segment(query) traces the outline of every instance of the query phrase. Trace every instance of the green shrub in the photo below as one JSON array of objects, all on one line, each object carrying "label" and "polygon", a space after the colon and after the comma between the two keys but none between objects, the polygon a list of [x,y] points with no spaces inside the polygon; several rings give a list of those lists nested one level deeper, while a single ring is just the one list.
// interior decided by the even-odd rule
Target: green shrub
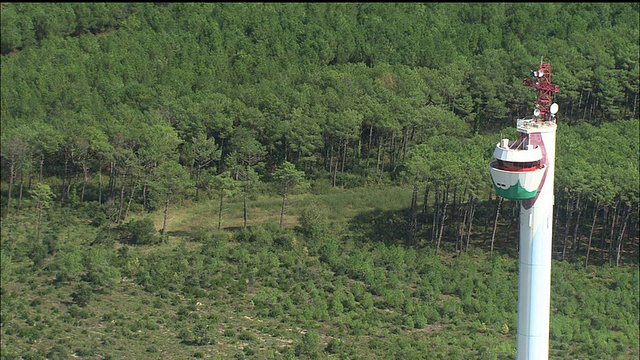
[{"label": "green shrub", "polygon": [[84,346],[76,349],[75,348],[75,353],[78,357],[82,358],[85,357],[90,358],[95,356],[96,351],[94,347]]},{"label": "green shrub", "polygon": [[111,249],[100,247],[91,247],[85,255],[84,260],[84,264],[86,268],[86,280],[91,283],[98,286],[111,286],[118,282],[121,278],[121,274],[119,269],[112,265],[117,262],[115,252]]},{"label": "green shrub", "polygon": [[307,356],[310,358],[315,359],[320,358],[321,354],[320,344],[320,340],[319,335],[315,332],[310,330],[305,333],[300,342],[297,343],[295,347],[295,356]]},{"label": "green shrub", "polygon": [[253,357],[251,356],[255,355],[255,351],[249,347],[247,346],[243,348],[243,351],[246,356]]},{"label": "green shrub", "polygon": [[56,281],[62,282],[69,281],[73,281],[77,280],[84,269],[82,262],[82,253],[80,247],[74,244],[68,244],[58,252],[57,252],[54,258],[54,265],[56,277]]},{"label": "green shrub", "polygon": [[96,201],[86,202],[83,207],[83,209],[87,218],[91,219],[90,225],[95,227],[99,227],[107,225],[108,221],[108,217],[105,209]]},{"label": "green shrub", "polygon": [[242,330],[238,336],[239,339],[241,340],[253,342],[258,340],[258,338],[255,334],[251,332],[246,330]]},{"label": "green shrub", "polygon": [[181,342],[185,344],[189,344],[193,343],[193,336],[191,332],[186,328],[182,327],[178,332],[177,337]]},{"label": "green shrub", "polygon": [[400,291],[394,290],[383,290],[384,303],[388,308],[393,309],[400,309],[405,301],[404,293]]},{"label": "green shrub", "polygon": [[112,247],[116,240],[116,230],[112,229],[107,225],[103,227],[98,231],[94,240],[92,244],[97,245],[102,245],[108,247]]},{"label": "green shrub", "polygon": [[331,300],[330,309],[332,314],[336,316],[341,314],[344,310],[342,303],[339,298],[335,297]]},{"label": "green shrub", "polygon": [[125,244],[140,245],[158,244],[161,240],[154,226],[153,220],[148,217],[136,220],[132,220],[124,224],[120,225],[117,229],[119,233],[119,240]]},{"label": "green shrub", "polygon": [[68,359],[70,355],[68,351],[65,347],[58,344],[55,344],[49,351],[46,355],[47,358],[53,360],[59,360]]},{"label": "green shrub", "polygon": [[267,224],[268,225],[258,225],[251,228],[250,232],[249,241],[253,242],[259,245],[270,246],[273,244],[274,234],[277,233],[277,228],[274,227]]},{"label": "green shrub", "polygon": [[[12,258],[8,255],[4,248],[0,248],[0,278],[3,283],[10,280],[12,273],[14,269]],[[4,288],[1,289],[4,290]]]},{"label": "green shrub", "polygon": [[76,304],[80,307],[84,307],[88,304],[91,299],[93,295],[93,291],[92,291],[91,287],[84,283],[80,283],[82,284],[77,285],[74,292],[71,295],[74,302]]},{"label": "green shrub", "polygon": [[48,249],[46,245],[40,242],[34,242],[31,246],[31,248],[28,253],[28,257],[33,261],[33,265],[35,269],[41,268],[47,255]]},{"label": "green shrub", "polygon": [[407,328],[412,329],[415,327],[415,323],[413,318],[414,317],[408,316],[404,319],[404,324]]},{"label": "green shrub", "polygon": [[460,301],[452,299],[448,299],[450,300],[445,300],[442,306],[442,314],[452,319],[454,319],[458,318],[463,315],[464,315]]},{"label": "green shrub", "polygon": [[311,192],[316,195],[328,194],[332,191],[334,190],[334,189],[331,182],[327,179],[323,177],[321,177],[311,182],[310,187]]},{"label": "green shrub", "polygon": [[250,241],[251,235],[251,230],[248,228],[241,228],[234,232],[233,236],[234,240],[241,243]]},{"label": "green shrub", "polygon": [[153,331],[159,330],[160,327],[157,322],[154,322],[150,319],[146,321],[144,325],[146,329]]},{"label": "green shrub", "polygon": [[75,304],[73,304],[68,308],[68,312],[71,317],[78,319],[87,319],[90,315],[90,313],[86,310],[82,308]]},{"label": "green shrub", "polygon": [[213,341],[210,330],[209,325],[203,322],[202,322],[195,325],[193,329],[193,343],[200,346],[205,345],[210,345]]},{"label": "green shrub", "polygon": [[329,211],[325,206],[318,204],[312,204],[310,207],[303,210],[298,218],[300,225],[299,231],[311,240],[317,240],[326,238],[329,233],[330,235],[330,224],[327,220],[327,215]]},{"label": "green shrub", "polygon": [[373,308],[374,306],[374,299],[372,294],[367,292],[367,293],[364,294],[361,301],[362,306],[367,310],[369,310]]},{"label": "green shrub", "polygon": [[426,317],[425,316],[421,314],[416,314],[418,315],[414,315],[414,327],[417,329],[423,329],[427,327],[428,326],[428,322]]},{"label": "green shrub", "polygon": [[323,241],[321,245],[319,250],[320,260],[329,264],[335,269],[341,268],[342,264],[341,251],[336,240],[330,238]]},{"label": "green shrub", "polygon": [[343,345],[341,341],[337,339],[334,338],[329,341],[324,351],[327,353],[332,354],[337,354],[343,351]]},{"label": "green shrub", "polygon": [[282,231],[278,231],[275,235],[273,239],[273,243],[278,246],[288,250],[292,248],[296,241],[294,235],[290,232],[285,229]]}]

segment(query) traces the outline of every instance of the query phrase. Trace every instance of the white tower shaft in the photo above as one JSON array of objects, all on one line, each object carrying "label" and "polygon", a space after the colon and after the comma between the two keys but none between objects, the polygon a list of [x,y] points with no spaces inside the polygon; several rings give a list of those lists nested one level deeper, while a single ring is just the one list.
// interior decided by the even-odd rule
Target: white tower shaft
[{"label": "white tower shaft", "polygon": [[548,359],[549,349],[550,292],[551,272],[552,238],[554,196],[555,153],[556,123],[550,123],[542,129],[518,129],[519,131],[529,133],[529,140],[532,145],[539,145],[543,151],[543,157],[547,170],[538,193],[534,199],[522,200],[520,212],[520,239],[519,272],[518,316],[517,335],[517,360]]}]

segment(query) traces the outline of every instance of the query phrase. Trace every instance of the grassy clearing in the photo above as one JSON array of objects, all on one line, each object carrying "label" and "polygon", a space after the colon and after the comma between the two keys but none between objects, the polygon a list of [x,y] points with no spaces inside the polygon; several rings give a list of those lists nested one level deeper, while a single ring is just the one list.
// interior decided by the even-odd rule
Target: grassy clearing
[{"label": "grassy clearing", "polygon": [[[411,199],[411,190],[399,187],[380,187],[349,189],[331,189],[328,193],[317,195],[307,193],[289,195],[287,199],[287,205],[282,227],[293,228],[299,225],[298,218],[304,210],[313,209],[322,209],[326,212],[328,220],[334,222],[336,226],[343,226],[360,213],[376,210],[396,211],[409,207]],[[212,230],[217,228],[219,207],[218,198],[213,200],[187,201],[170,207],[168,221],[168,231],[173,234],[182,234],[189,233],[196,229]],[[248,217],[247,226],[262,225],[268,224],[279,225],[282,201],[280,197],[272,195],[261,195],[253,199],[248,200]],[[225,199],[222,217],[222,228],[231,230],[243,227],[243,200],[240,195],[234,198]],[[158,230],[162,228],[164,212],[159,210],[151,215]]]}]

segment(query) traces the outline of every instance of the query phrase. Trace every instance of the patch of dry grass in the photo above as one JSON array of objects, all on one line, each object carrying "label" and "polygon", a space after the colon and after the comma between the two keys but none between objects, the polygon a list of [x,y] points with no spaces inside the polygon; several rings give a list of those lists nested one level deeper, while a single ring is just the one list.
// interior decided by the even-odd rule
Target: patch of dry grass
[{"label": "patch of dry grass", "polygon": [[[328,219],[338,225],[344,225],[359,213],[376,209],[393,210],[398,210],[409,206],[411,193],[409,189],[398,187],[371,187],[354,189],[333,189],[329,193],[320,195],[308,194],[294,194],[288,196],[286,210],[283,222],[283,228],[295,228],[298,224],[298,218],[305,209],[321,207],[327,210]],[[167,232],[174,234],[186,234],[198,229],[216,229],[218,224],[219,201],[215,200],[202,200],[195,202],[187,201],[177,204],[170,205],[167,223]],[[267,224],[279,225],[282,202],[282,198],[274,195],[261,195],[248,201],[247,218],[247,226]],[[241,196],[224,200],[221,229],[234,229],[243,227],[243,200]],[[162,228],[164,214],[163,209],[153,213],[152,217],[157,230]]]}]

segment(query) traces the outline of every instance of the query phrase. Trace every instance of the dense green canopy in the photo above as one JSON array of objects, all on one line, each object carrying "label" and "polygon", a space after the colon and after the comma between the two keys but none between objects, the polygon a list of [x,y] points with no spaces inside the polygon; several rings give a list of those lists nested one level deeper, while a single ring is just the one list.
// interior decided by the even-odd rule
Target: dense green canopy
[{"label": "dense green canopy", "polygon": [[[11,3],[2,6],[2,139],[28,136],[22,129],[27,123],[35,138],[50,137],[43,151],[55,167],[68,147],[54,140],[57,135],[68,144],[86,135],[76,129],[91,127],[92,136],[107,137],[112,145],[120,135],[133,148],[145,146],[141,131],[174,131],[183,142],[179,147],[184,153],[195,139],[214,137],[224,156],[206,164],[223,171],[226,157],[233,152],[233,138],[238,129],[249,129],[266,150],[264,170],[272,170],[285,159],[319,176],[320,169],[352,173],[375,179],[374,172],[394,171],[413,145],[423,143],[435,135],[471,136],[471,132],[489,133],[511,126],[514,119],[529,114],[535,93],[520,83],[543,57],[554,65],[554,81],[561,86],[556,101],[561,105],[560,122],[571,124],[585,122],[596,124],[638,117],[638,3],[589,4],[563,3],[518,4],[242,3],[129,3],[49,4]],[[109,158],[105,144],[92,152]],[[184,166],[193,162],[189,154],[182,156]]]}]

